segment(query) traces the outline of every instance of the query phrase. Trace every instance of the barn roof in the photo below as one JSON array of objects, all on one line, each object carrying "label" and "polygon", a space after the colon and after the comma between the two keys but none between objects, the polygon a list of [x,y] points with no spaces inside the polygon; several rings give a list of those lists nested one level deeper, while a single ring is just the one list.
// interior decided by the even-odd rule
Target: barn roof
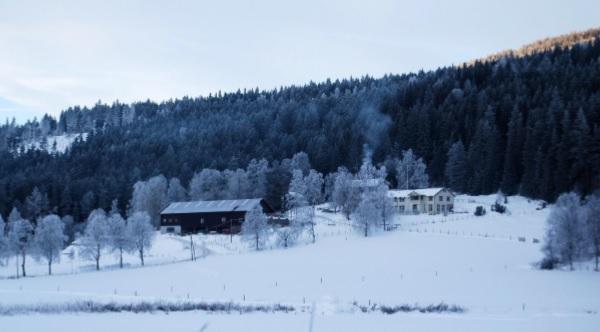
[{"label": "barn roof", "polygon": [[180,202],[172,203],[160,213],[162,214],[174,214],[197,213],[224,212],[228,212],[241,211],[245,212],[250,210],[261,203],[262,199],[258,198],[253,199],[224,200],[202,201]]},{"label": "barn roof", "polygon": [[389,192],[389,196],[394,197],[406,197],[414,193],[414,194],[418,195],[427,196],[434,196],[441,191],[445,189],[446,188],[440,187],[436,187],[438,188],[427,188],[419,189],[397,190],[390,190]]}]

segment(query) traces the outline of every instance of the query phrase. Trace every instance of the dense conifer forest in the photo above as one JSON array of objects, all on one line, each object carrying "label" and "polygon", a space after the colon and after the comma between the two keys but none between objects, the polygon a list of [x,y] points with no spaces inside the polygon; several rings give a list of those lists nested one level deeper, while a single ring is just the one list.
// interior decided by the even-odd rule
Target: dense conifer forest
[{"label": "dense conifer forest", "polygon": [[[553,201],[560,193],[575,189],[584,196],[600,186],[600,39],[596,37],[581,43],[517,56],[512,54],[465,65],[403,75],[390,75],[380,78],[363,77],[286,87],[270,91],[249,90],[156,102],[97,104],[90,108],[76,106],[63,111],[57,120],[49,116],[20,125],[8,122],[0,128],[0,214],[7,215],[14,205],[21,208],[36,187],[44,198],[44,208],[80,220],[95,207],[110,208],[113,199],[117,198],[121,209],[125,209],[131,198],[134,183],[159,174],[179,178],[185,187],[195,173],[205,168],[230,169],[246,168],[252,159],[266,159],[269,168],[267,188],[272,199],[285,192],[291,174],[281,161],[301,151],[307,152],[313,168],[326,174],[343,165],[354,172],[359,168],[366,151],[372,152],[373,162],[384,164],[409,148],[426,162],[430,184],[450,187],[456,191],[473,194],[485,194],[497,191]],[[87,139],[77,139],[65,154],[48,147],[41,149],[23,149],[23,141],[45,140],[46,135],[88,132]],[[391,185],[395,185],[394,169],[388,168]]]}]

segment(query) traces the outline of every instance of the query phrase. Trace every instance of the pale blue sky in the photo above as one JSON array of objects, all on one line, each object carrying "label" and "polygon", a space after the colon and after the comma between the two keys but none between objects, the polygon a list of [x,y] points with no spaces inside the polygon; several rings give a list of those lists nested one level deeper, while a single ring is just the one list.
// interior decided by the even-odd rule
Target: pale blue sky
[{"label": "pale blue sky", "polygon": [[19,121],[46,113],[57,114],[64,108],[74,105],[92,105],[98,100],[109,102],[118,99],[125,102],[149,99],[157,100],[249,88],[269,89],[280,86],[369,74],[378,77],[386,73],[402,73],[454,64],[547,37],[600,25],[600,0],[531,0],[475,1],[465,0],[443,1],[358,1],[346,0],[324,1],[137,1],[0,1],[0,119],[16,116]]}]

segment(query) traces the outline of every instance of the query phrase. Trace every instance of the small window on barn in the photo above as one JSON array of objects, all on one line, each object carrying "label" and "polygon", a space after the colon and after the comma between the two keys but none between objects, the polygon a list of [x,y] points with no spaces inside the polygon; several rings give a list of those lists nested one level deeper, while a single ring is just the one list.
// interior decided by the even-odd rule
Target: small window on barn
[{"label": "small window on barn", "polygon": [[222,217],[221,220],[221,222],[226,222],[226,217]]},{"label": "small window on barn", "polygon": [[200,223],[203,224],[204,224],[204,218],[200,218]]}]

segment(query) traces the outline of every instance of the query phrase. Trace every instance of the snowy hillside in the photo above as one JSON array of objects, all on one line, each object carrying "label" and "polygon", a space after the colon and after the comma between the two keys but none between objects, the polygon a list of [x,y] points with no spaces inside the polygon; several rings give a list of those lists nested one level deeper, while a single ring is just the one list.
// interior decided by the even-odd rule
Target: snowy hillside
[{"label": "snowy hillside", "polygon": [[[146,331],[218,331],[233,330],[256,331],[308,331],[311,323],[314,331],[367,331],[376,326],[378,331],[417,330],[472,331],[595,331],[600,321],[600,275],[583,266],[577,271],[541,271],[532,265],[541,259],[541,244],[533,240],[543,238],[545,219],[550,209],[538,209],[538,202],[516,197],[508,197],[509,214],[501,215],[492,212],[477,218],[472,213],[476,205],[490,206],[495,196],[458,196],[455,210],[469,212],[440,216],[400,216],[396,218],[397,230],[365,238],[356,233],[341,214],[318,212],[317,244],[310,244],[308,238],[297,247],[252,252],[235,236],[231,243],[229,237],[221,235],[204,235],[193,238],[205,257],[193,262],[189,260],[189,237],[158,235],[147,261],[150,266],[140,267],[136,256],[126,256],[127,269],[119,270],[115,256],[108,253],[103,257],[101,272],[93,272],[93,263],[75,256],[72,260],[66,257],[55,268],[57,276],[45,277],[46,266],[29,259],[28,270],[33,277],[14,279],[14,260],[0,268],[0,312],[15,305],[61,304],[74,301],[89,300],[100,302],[137,303],[143,301],[216,301],[236,303],[285,304],[297,309],[293,312],[234,314],[207,313],[200,311],[145,314],[122,313],[37,314],[33,320],[24,315],[0,316],[0,326],[9,326],[11,331],[26,331],[59,327],[63,331],[129,331],[134,328]],[[432,305],[443,302],[467,309],[465,313],[399,313],[388,315],[378,312],[362,312],[356,305]]]},{"label": "snowy hillside", "polygon": [[47,140],[45,144],[41,140],[37,140],[27,141],[23,142],[21,146],[26,150],[35,149],[45,149],[50,152],[55,151],[59,153],[65,153],[75,140],[80,137],[84,140],[87,138],[87,133],[83,133],[79,134],[68,134],[51,136],[47,136]]}]

